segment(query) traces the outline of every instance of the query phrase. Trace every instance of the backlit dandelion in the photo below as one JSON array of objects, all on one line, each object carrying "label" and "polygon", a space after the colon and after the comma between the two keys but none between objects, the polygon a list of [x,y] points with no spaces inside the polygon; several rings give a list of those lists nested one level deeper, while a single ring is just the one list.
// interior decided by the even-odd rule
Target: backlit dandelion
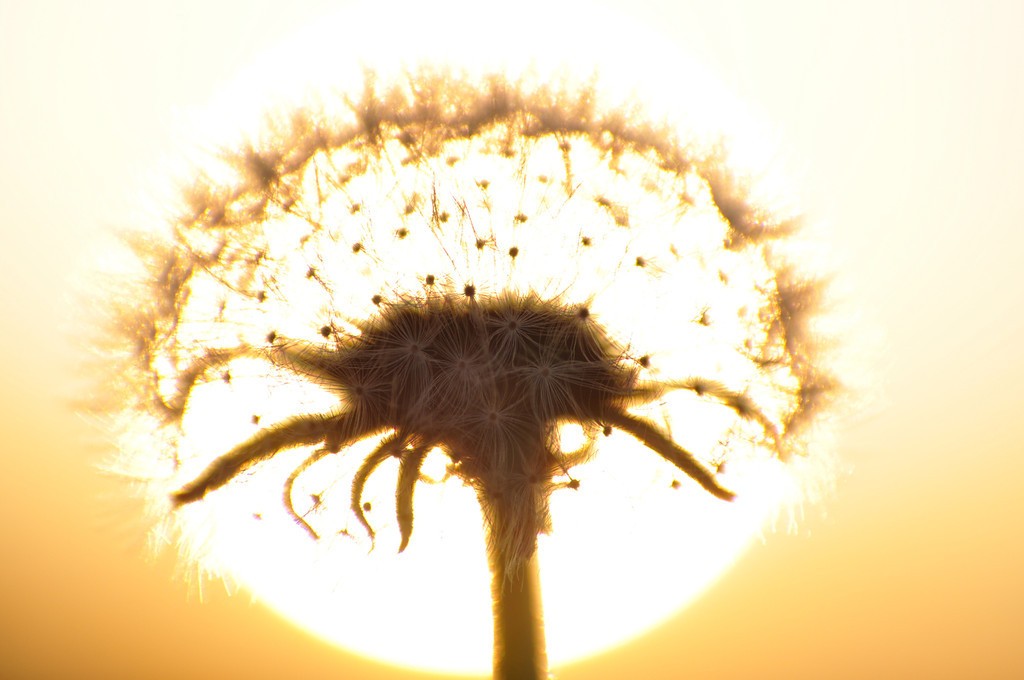
[{"label": "backlit dandelion", "polygon": [[[134,446],[167,473],[148,487],[183,513],[227,495],[268,488],[255,481],[261,469],[276,470],[274,503],[227,511],[263,519],[275,511],[309,540],[373,540],[382,509],[365,501],[366,488],[382,467],[397,466],[393,512],[402,551],[415,541],[416,492],[423,484],[453,478],[473,491],[482,509],[493,581],[496,677],[539,677],[546,669],[534,570],[538,536],[552,530],[551,498],[581,489],[576,471],[601,454],[606,435],[627,436],[679,471],[673,487],[699,488],[727,502],[734,494],[715,474],[744,461],[802,456],[814,417],[830,400],[837,382],[822,362],[813,324],[820,284],[802,275],[787,246],[797,222],[756,203],[729,169],[722,149],[693,143],[627,109],[601,107],[596,89],[422,70],[397,83],[373,79],[339,111],[303,109],[270,125],[264,137],[224,156],[224,166],[197,179],[167,234],[134,241],[149,278],[144,290],[132,292],[117,325],[130,359],[122,375],[132,398],[123,413],[150,424],[156,435]],[[283,414],[241,413],[254,392],[283,393],[298,385],[317,393]],[[177,536],[189,553],[203,552],[202,541],[184,531]],[[690,409],[701,427],[672,419],[680,409]],[[442,475],[427,475],[425,464],[443,457]],[[356,461],[346,477],[336,471],[341,459]],[[223,423],[221,435],[208,435],[210,421]]]}]

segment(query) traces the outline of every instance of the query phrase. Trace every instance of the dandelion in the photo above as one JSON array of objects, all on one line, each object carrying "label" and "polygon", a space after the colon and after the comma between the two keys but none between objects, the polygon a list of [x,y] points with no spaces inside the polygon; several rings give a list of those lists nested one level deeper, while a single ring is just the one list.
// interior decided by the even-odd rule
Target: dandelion
[{"label": "dandelion", "polygon": [[[165,235],[134,240],[149,282],[131,296],[116,324],[129,358],[122,375],[132,400],[123,409],[156,425],[169,481],[154,484],[181,510],[244,486],[251,473],[292,450],[300,451],[280,481],[280,508],[310,540],[356,532],[338,518],[351,517],[368,537],[374,537],[374,507],[364,500],[365,486],[388,460],[398,465],[394,505],[402,552],[414,539],[416,488],[430,481],[423,464],[435,452],[446,456],[446,475],[473,489],[483,513],[492,580],[495,678],[544,677],[546,666],[536,567],[537,537],[551,530],[550,498],[581,488],[572,471],[600,454],[605,435],[621,432],[671,464],[686,479],[724,502],[735,496],[716,476],[735,457],[787,458],[805,453],[805,435],[837,386],[813,337],[819,282],[802,276],[785,248],[797,224],[758,205],[728,168],[722,149],[696,145],[626,109],[601,107],[596,89],[423,70],[401,82],[379,83],[369,74],[362,93],[338,112],[303,109],[270,125],[264,137],[224,156],[222,172],[201,177],[185,192],[185,206]],[[217,447],[190,437],[198,409],[220,408],[203,394],[215,387],[228,396],[253,377],[267,384],[309,383],[330,396],[331,406],[274,419],[251,413],[252,435]],[[746,444],[712,448],[700,437],[676,432],[658,408],[681,399],[715,423],[712,436]],[[362,455],[347,488],[305,483],[327,459]],[[560,433],[575,425],[584,433],[580,446],[565,451]]]}]

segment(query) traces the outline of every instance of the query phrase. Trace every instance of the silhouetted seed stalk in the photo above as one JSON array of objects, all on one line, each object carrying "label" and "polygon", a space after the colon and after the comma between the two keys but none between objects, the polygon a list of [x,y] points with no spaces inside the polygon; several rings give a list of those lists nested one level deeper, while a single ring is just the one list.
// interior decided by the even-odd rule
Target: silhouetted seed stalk
[{"label": "silhouetted seed stalk", "polygon": [[[378,84],[369,76],[362,94],[330,117],[306,109],[271,125],[264,138],[225,156],[228,177],[198,177],[166,238],[140,238],[133,243],[151,278],[141,297],[129,300],[117,326],[130,360],[122,374],[132,398],[123,409],[160,420],[175,470],[183,466],[176,441],[197,391],[259,363],[275,374],[306,380],[337,395],[335,408],[264,423],[229,451],[213,451],[206,468],[172,492],[174,506],[198,502],[284,450],[301,448],[305,458],[283,482],[283,508],[311,538],[349,530],[326,519],[350,516],[373,537],[362,499],[365,483],[386,459],[399,459],[395,512],[404,551],[413,531],[414,494],[429,452],[447,455],[449,473],[476,491],[485,520],[494,597],[496,678],[545,677],[546,666],[536,564],[537,534],[550,531],[550,494],[579,487],[571,469],[600,453],[602,434],[623,430],[719,499],[733,499],[711,470],[733,456],[803,454],[803,435],[836,386],[814,343],[812,322],[820,286],[801,276],[784,248],[796,225],[755,205],[725,166],[720,149],[688,146],[671,129],[654,126],[621,109],[601,110],[595,90],[424,71],[399,84]],[[672,437],[653,406],[681,394],[716,407],[729,437],[749,443],[743,450],[690,451]],[[364,439],[377,442],[356,473],[341,509],[332,490],[315,493],[315,513],[294,496],[306,472]],[[562,451],[559,434],[565,424],[581,425],[585,442],[575,451]]]}]

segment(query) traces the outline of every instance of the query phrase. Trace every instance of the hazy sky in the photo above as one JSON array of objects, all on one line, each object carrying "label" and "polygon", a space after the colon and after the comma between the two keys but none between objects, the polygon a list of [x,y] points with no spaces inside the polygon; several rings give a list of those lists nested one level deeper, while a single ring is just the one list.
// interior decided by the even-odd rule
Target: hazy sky
[{"label": "hazy sky", "polygon": [[[706,678],[1017,677],[1023,676],[1024,575],[1024,420],[1020,416],[1024,360],[1017,343],[1024,326],[1021,212],[1015,204],[1024,175],[1024,5],[1014,2],[658,2],[631,0],[617,5],[698,59],[773,127],[796,167],[806,209],[825,224],[843,264],[841,276],[885,341],[871,369],[884,380],[884,396],[843,432],[840,449],[851,470],[827,504],[810,510],[795,534],[771,534],[690,608],[648,636],[557,672],[562,680],[633,676]],[[153,174],[189,110],[206,102],[258,53],[342,3],[282,2],[0,2],[0,353],[0,673],[5,677],[411,677],[323,645],[256,604],[211,587],[202,605],[174,575],[173,555],[146,562],[144,525],[122,511],[117,485],[94,472],[102,447],[86,444],[88,429],[63,402],[71,395],[69,342],[77,339],[66,290],[84,244],[123,217],[139,182]],[[498,26],[510,7],[480,2]]]}]

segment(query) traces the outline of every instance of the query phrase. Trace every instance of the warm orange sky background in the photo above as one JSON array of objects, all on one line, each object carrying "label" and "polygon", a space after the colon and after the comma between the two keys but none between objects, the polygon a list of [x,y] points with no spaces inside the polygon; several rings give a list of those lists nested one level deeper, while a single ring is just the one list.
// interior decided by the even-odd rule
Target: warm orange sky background
[{"label": "warm orange sky background", "polygon": [[[769,535],[690,608],[642,639],[557,671],[560,680],[623,678],[1024,678],[1024,417],[1022,332],[1024,328],[1024,46],[1024,5],[1018,2],[721,2],[628,0],[617,6],[678,43],[772,124],[801,169],[806,208],[829,224],[846,283],[855,287],[868,317],[885,329],[886,344],[874,370],[886,379],[886,397],[844,431],[840,451],[853,468],[828,504],[811,510],[796,535]],[[264,48],[341,4],[322,1],[164,2],[0,0],[0,583],[0,676],[7,678],[420,677],[327,647],[249,600],[209,587],[204,605],[175,580],[173,555],[146,563],[142,528],[115,499],[119,488],[94,472],[102,452],[84,444],[88,428],[59,400],[70,395],[66,275],[97,231],[117,224],[138,182],[154,172],[183,111],[202,104]]]}]

